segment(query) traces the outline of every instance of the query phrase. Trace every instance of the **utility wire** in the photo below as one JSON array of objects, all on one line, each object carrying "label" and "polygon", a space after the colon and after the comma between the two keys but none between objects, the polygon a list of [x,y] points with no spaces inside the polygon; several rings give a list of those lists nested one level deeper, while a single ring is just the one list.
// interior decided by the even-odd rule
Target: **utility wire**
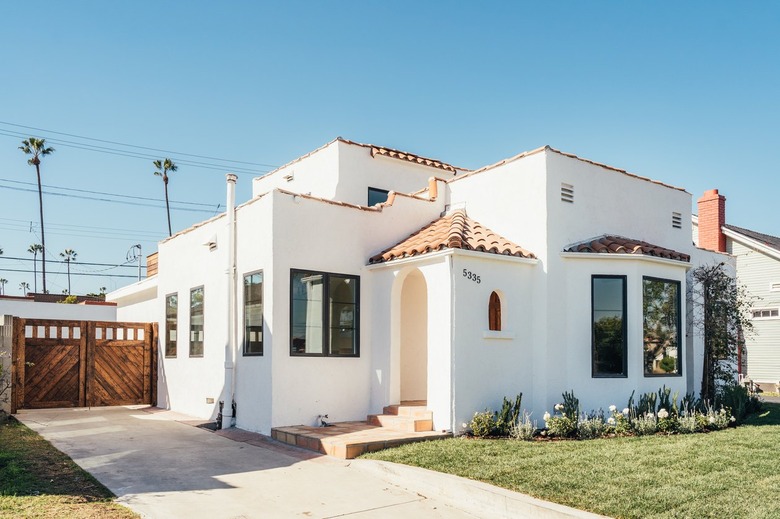
[{"label": "utility wire", "polygon": [[[145,234],[161,238],[165,237],[164,233],[152,231],[138,230],[122,228],[99,227],[69,224],[49,223],[46,228],[61,228],[70,229],[68,228],[85,229],[81,232],[94,232],[89,229],[94,229],[98,231],[123,231],[131,235]],[[32,222],[28,220],[5,218],[0,217],[0,225],[3,221],[8,222],[19,222],[15,225],[24,224],[25,229],[28,225],[32,224],[36,226],[38,222]]]},{"label": "utility wire", "polygon": [[[81,189],[50,185],[45,184],[41,184],[42,188],[58,189],[60,190],[84,193],[93,194],[112,196],[116,197],[159,202],[164,202],[164,200],[150,197],[143,197],[139,196],[118,194],[105,192]],[[169,203],[174,203],[187,205],[202,206],[213,208],[215,204],[169,200]],[[37,187],[37,183],[16,180],[4,178],[0,178],[0,181],[10,183],[26,185]]]},{"label": "utility wire", "polygon": [[[137,279],[137,275],[113,274],[90,273],[86,273],[78,272],[71,271],[71,276],[103,277],[118,278],[128,278]],[[0,268],[0,272],[21,272],[31,274],[35,273],[32,271],[21,269],[16,269]],[[67,274],[64,272],[57,272],[55,273],[47,273],[47,281],[49,281],[49,276],[58,274],[63,275]],[[65,288],[59,284],[61,288]],[[55,285],[58,283],[54,283]]]},{"label": "utility wire", "polygon": [[188,156],[212,160],[258,166],[275,168],[277,166],[269,164],[249,162],[198,155],[172,151],[123,143],[114,141],[100,139],[51,130],[21,125],[3,121],[0,121],[0,124],[28,129],[82,139],[128,147],[184,156]]},{"label": "utility wire", "polygon": [[[47,258],[46,264],[64,264],[71,263],[71,266],[75,265],[88,266],[103,266],[114,267],[137,268],[137,264],[133,265],[127,262],[122,264],[115,264],[99,263],[75,261],[76,260],[70,262],[62,260],[48,260]],[[29,262],[36,261],[40,261],[33,258],[0,256],[0,260],[6,260],[25,261]]]},{"label": "utility wire", "polygon": [[[159,158],[159,156],[125,150],[121,150],[85,143],[81,143],[53,138],[47,138],[47,142],[83,150],[133,158],[148,160],[154,160]],[[174,156],[176,164],[194,167],[231,172],[238,174],[261,174],[269,171],[270,169],[259,170],[243,167],[229,166],[207,163],[185,159],[181,159]],[[0,135],[16,138],[26,138],[26,134],[0,129]]]},{"label": "utility wire", "polygon": [[[158,208],[166,208],[163,206],[126,201],[122,200],[117,200],[62,193],[47,191],[43,191],[43,194],[54,196],[59,196],[69,198],[98,201],[121,204],[136,206]],[[206,213],[210,214],[214,211],[202,209],[177,207],[171,207],[170,210]],[[6,189],[27,192],[38,193],[38,189],[28,189],[24,188],[0,185],[0,189]]]}]

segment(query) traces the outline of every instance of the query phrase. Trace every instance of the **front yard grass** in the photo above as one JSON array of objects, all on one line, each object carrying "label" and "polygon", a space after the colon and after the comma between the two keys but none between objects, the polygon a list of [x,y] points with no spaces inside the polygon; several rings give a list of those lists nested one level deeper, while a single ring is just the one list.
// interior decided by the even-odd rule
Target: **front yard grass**
[{"label": "front yard grass", "polygon": [[128,509],[112,502],[115,496],[104,486],[40,436],[14,419],[7,419],[0,415],[0,517],[59,518],[134,518],[138,516]]},{"label": "front yard grass", "polygon": [[362,457],[417,466],[473,479],[561,504],[613,517],[671,518],[695,517],[763,518],[780,517],[780,404],[765,404],[764,411],[737,428],[703,434],[617,438],[581,441],[526,442],[511,440],[478,440],[461,438],[409,444],[399,448],[368,454]]}]

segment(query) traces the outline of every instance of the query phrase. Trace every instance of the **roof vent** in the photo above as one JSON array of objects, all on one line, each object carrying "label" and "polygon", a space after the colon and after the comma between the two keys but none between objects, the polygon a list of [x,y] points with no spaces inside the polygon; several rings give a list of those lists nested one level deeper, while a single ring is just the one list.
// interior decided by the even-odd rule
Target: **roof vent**
[{"label": "roof vent", "polygon": [[574,186],[570,184],[565,183],[561,183],[561,201],[570,203],[574,203]]},{"label": "roof vent", "polygon": [[681,229],[682,227],[682,217],[681,213],[677,212],[673,212],[672,215],[672,227],[677,229]]}]

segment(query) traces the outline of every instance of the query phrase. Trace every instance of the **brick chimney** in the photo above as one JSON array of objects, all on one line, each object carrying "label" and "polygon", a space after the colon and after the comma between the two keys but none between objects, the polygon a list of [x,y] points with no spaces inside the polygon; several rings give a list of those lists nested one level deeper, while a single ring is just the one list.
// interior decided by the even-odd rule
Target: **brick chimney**
[{"label": "brick chimney", "polygon": [[726,238],[722,231],[722,226],[725,225],[725,204],[726,200],[725,196],[719,194],[717,189],[713,189],[705,192],[702,197],[698,200],[698,227],[699,247],[710,250],[720,252],[726,252]]}]

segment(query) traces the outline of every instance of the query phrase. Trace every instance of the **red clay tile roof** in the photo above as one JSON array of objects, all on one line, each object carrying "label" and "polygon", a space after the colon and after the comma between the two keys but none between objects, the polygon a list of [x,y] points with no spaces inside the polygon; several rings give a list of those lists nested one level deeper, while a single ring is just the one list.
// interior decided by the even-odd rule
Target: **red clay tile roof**
[{"label": "red clay tile roof", "polygon": [[368,263],[373,264],[415,256],[448,248],[469,250],[501,255],[507,255],[534,259],[535,255],[490,230],[467,216],[464,210],[458,210],[439,218],[394,246],[370,258]]},{"label": "red clay tile roof", "polygon": [[604,236],[568,247],[564,252],[594,253],[621,254],[646,255],[686,262],[690,262],[690,256],[686,254],[638,240],[630,239],[618,236]]},{"label": "red clay tile roof", "polygon": [[399,159],[448,171],[452,173],[456,173],[461,168],[457,168],[451,165],[440,161],[419,156],[405,152],[384,147],[369,145],[371,149],[371,156],[374,157],[378,155]]}]

